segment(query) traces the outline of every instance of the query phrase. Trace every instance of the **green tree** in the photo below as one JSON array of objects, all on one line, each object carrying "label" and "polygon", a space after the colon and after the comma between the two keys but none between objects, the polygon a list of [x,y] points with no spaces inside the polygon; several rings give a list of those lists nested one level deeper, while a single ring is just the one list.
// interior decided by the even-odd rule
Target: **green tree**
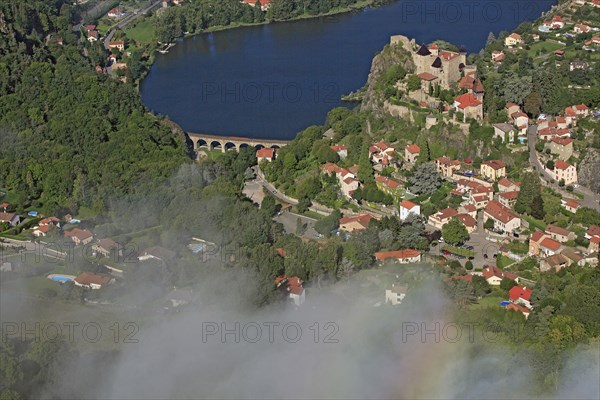
[{"label": "green tree", "polygon": [[261,204],[261,209],[268,217],[272,217],[275,214],[277,205],[275,199],[271,196],[266,194]]},{"label": "green tree", "polygon": [[535,172],[526,173],[523,177],[521,187],[515,205],[515,212],[523,214],[530,214],[531,216],[533,202],[536,197],[540,196],[541,191],[540,186],[539,178]]},{"label": "green tree", "polygon": [[421,87],[421,79],[416,75],[410,75],[407,79],[407,89],[410,91],[415,91],[420,89]]},{"label": "green tree", "polygon": [[442,179],[435,166],[432,162],[418,165],[409,180],[410,184],[410,191],[415,194],[432,194],[442,185]]},{"label": "green tree", "polygon": [[462,244],[469,239],[469,234],[465,226],[461,221],[454,217],[449,223],[445,224],[442,228],[442,236],[447,243],[454,245]]}]

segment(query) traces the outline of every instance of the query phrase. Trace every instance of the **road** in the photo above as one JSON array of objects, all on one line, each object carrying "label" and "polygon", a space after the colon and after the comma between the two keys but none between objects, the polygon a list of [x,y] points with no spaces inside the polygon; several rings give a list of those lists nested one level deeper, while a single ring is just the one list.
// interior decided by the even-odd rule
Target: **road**
[{"label": "road", "polygon": [[[298,200],[290,197],[281,192],[265,179],[263,174],[259,168],[255,167],[254,170],[256,174],[256,181],[260,184],[271,194],[276,198],[281,201],[289,204],[296,205],[298,204]],[[378,210],[363,204],[358,204],[364,211],[374,215],[383,217],[393,215],[390,210],[381,211],[383,210]],[[325,206],[312,203],[308,210],[324,215],[330,215],[334,210]],[[344,214],[356,214],[353,210],[346,209],[339,210]]]},{"label": "road", "polygon": [[110,30],[107,34],[104,40],[104,46],[106,50],[110,50],[109,47],[110,42],[114,36],[116,29],[122,29],[129,24],[141,16],[143,16],[151,10],[162,3],[162,0],[157,0],[144,9],[140,10],[126,16],[113,27]]},{"label": "road", "polygon": [[[570,194],[561,188],[555,183],[550,183],[553,181],[553,177],[548,173],[542,165],[537,157],[537,152],[535,148],[537,140],[537,127],[533,125],[528,128],[528,132],[529,160],[531,166],[536,170],[541,173],[543,178],[548,183],[546,184],[564,195],[568,195]],[[584,196],[580,202],[582,206],[594,209],[600,212],[600,195],[593,192],[588,188],[580,185],[573,191]]]},{"label": "road", "polygon": [[[6,238],[2,238],[2,242],[0,244],[7,247],[16,248],[21,248],[23,253],[28,254],[34,254],[36,258],[41,257],[48,257],[56,259],[65,259],[70,249],[65,249],[62,251],[55,250],[55,248],[62,248],[58,245],[52,244],[49,245],[42,242],[20,241]],[[2,253],[0,249],[0,256]]]}]

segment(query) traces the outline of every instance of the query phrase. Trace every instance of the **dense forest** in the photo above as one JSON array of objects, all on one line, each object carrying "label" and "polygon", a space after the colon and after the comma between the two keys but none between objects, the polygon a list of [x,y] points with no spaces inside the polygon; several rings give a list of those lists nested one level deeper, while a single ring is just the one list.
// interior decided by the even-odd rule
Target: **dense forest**
[{"label": "dense forest", "polygon": [[[252,7],[237,0],[190,0],[181,7],[172,7],[163,12],[156,21],[156,32],[157,40],[162,43],[168,43],[181,36],[186,32],[193,33],[198,33],[213,27],[221,27],[239,24],[261,23],[267,21],[280,21],[292,19],[304,16],[313,16],[325,14],[334,10],[346,9],[364,1],[356,0],[272,0],[270,8],[266,11],[262,11],[260,7]],[[393,1],[391,0],[373,0],[370,4],[379,5]]]},{"label": "dense forest", "polygon": [[[49,213],[55,212],[57,208],[67,208],[75,212],[82,205],[100,211],[105,210],[105,202],[112,196],[141,191],[153,187],[162,179],[173,174],[179,165],[188,159],[183,136],[174,134],[171,128],[163,121],[147,112],[133,86],[121,83],[95,71],[70,32],[71,9],[66,3],[47,0],[20,2],[3,0],[0,5],[0,130],[2,145],[0,149],[0,187],[16,192],[21,197],[19,203],[39,207]],[[57,45],[55,39],[58,35],[71,39],[63,46]]]}]

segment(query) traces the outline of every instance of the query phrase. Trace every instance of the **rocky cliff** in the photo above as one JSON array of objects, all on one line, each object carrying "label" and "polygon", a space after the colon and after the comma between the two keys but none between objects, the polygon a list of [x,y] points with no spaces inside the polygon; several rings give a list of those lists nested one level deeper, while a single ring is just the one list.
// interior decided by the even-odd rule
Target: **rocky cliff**
[{"label": "rocky cliff", "polygon": [[600,151],[596,149],[589,149],[579,165],[578,180],[580,184],[589,188],[596,193],[600,193]]},{"label": "rocky cliff", "polygon": [[381,84],[384,72],[394,65],[400,65],[409,73],[413,72],[415,68],[410,51],[404,48],[402,44],[397,44],[387,45],[381,52],[377,54],[373,60],[366,86],[365,94],[362,101],[361,110],[365,111],[370,110],[379,115],[385,113],[384,108],[384,96]]}]

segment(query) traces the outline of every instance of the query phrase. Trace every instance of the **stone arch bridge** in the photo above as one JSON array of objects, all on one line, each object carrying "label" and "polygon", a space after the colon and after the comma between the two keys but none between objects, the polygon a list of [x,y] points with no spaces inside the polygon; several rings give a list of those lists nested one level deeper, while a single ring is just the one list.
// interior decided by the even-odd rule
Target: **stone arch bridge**
[{"label": "stone arch bridge", "polygon": [[239,151],[241,148],[248,147],[252,147],[256,149],[265,148],[271,148],[278,149],[292,142],[291,141],[285,140],[277,140],[239,137],[231,136],[223,136],[207,134],[191,133],[186,133],[192,142],[194,150],[197,151],[202,149],[213,150],[220,150],[224,152],[231,150]]}]

